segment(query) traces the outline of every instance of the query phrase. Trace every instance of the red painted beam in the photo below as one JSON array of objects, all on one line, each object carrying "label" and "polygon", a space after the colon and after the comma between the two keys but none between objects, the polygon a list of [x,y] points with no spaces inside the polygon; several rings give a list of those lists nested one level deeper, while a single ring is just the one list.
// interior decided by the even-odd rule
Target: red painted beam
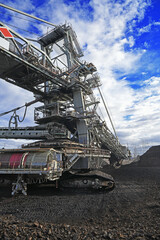
[{"label": "red painted beam", "polygon": [[8,29],[4,27],[0,27],[0,31],[3,35],[5,38],[13,38],[13,36]]}]

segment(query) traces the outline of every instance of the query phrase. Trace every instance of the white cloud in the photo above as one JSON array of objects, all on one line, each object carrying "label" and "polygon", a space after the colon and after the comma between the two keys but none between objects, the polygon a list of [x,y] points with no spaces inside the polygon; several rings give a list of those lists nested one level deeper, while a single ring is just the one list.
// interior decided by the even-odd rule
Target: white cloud
[{"label": "white cloud", "polygon": [[121,129],[119,134],[123,134],[126,133],[124,137],[125,137],[126,140],[127,138],[130,145],[134,144],[134,146],[143,145],[144,149],[146,150],[145,146],[149,147],[147,146],[155,145],[159,144],[159,131],[160,129],[159,124],[160,114],[159,110],[160,100],[160,77],[150,77],[152,78],[145,80],[141,88],[135,92],[134,91],[135,97],[133,103],[134,104],[130,106],[127,113],[131,115],[130,120],[124,120],[121,125],[119,129]]},{"label": "white cloud", "polygon": [[150,32],[153,27],[156,26],[160,26],[160,22],[156,22],[154,21],[152,22],[147,25],[143,27],[138,30],[139,35],[143,34],[144,33]]},{"label": "white cloud", "polygon": [[144,27],[139,29],[139,34],[145,33],[150,31],[152,26],[153,26],[153,23],[152,23],[148,24],[148,25]]}]

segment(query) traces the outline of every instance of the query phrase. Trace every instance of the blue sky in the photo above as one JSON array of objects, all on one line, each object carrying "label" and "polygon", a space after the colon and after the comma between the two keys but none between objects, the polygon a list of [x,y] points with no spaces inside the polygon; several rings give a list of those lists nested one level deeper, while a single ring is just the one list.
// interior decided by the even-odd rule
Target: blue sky
[{"label": "blue sky", "polygon": [[[42,18],[57,24],[62,24],[66,21],[71,23],[77,35],[84,52],[84,59],[92,62],[97,66],[103,85],[102,90],[106,100],[120,140],[123,144],[127,144],[132,149],[137,148],[140,154],[150,146],[160,144],[160,128],[159,124],[160,116],[159,108],[160,102],[160,29],[160,17],[159,13],[160,5],[160,0],[88,0],[84,1],[80,0],[48,0],[50,1],[28,0],[23,1],[17,0],[13,1],[9,0],[1,0],[0,2]],[[0,8],[0,15],[1,21],[19,27],[13,29],[22,35],[28,37],[36,38],[38,36],[31,33],[33,32],[39,35],[45,33],[47,29],[46,25],[36,22],[34,23],[23,20],[24,16],[18,15],[10,11]],[[3,103],[7,100],[8,104],[7,109],[21,105],[33,97],[30,93],[24,94],[17,88],[13,86],[14,92],[11,87],[2,80],[0,82],[0,95],[1,103]],[[31,124],[33,121],[30,116],[33,109],[31,109],[24,124]],[[101,110],[110,128],[109,120],[105,114],[104,108],[101,104]],[[7,125],[7,117],[1,119],[2,125]],[[11,145],[20,144],[22,141],[10,141]],[[13,93],[8,97],[4,95],[4,88],[6,93]],[[6,110],[1,104],[0,111]],[[0,141],[0,145],[4,145],[4,141]],[[22,31],[18,28],[21,28],[29,32]]]}]

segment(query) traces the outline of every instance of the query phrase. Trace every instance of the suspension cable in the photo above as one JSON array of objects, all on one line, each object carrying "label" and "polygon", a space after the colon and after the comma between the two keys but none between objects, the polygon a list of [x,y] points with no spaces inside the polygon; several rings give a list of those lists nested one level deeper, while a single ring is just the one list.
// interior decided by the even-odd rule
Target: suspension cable
[{"label": "suspension cable", "polygon": [[[12,112],[15,112],[20,109],[24,107],[28,108],[27,107],[33,104],[37,103],[37,102],[42,100],[42,96],[41,98],[38,98],[32,101],[27,103],[24,105],[13,109],[6,112],[1,113],[0,116],[1,117],[8,114]],[[26,115],[26,114],[27,113],[23,114]],[[26,113],[26,108],[25,110]]]},{"label": "suspension cable", "polygon": [[[11,16],[16,18],[24,20],[28,22],[31,22],[35,24],[39,24],[35,22],[37,21],[33,21],[26,18],[20,17],[16,15],[9,13],[5,13],[5,15]],[[2,11],[0,11],[0,14],[3,14],[4,16],[4,12]],[[43,24],[41,25],[45,26],[47,25]]]},{"label": "suspension cable", "polygon": [[115,128],[114,126],[109,112],[105,101],[101,91],[99,86],[98,89],[101,97],[106,111],[112,126],[114,133],[116,138],[118,139]]},{"label": "suspension cable", "polygon": [[29,14],[16,9],[11,7],[4,4],[1,4],[0,2],[0,6],[10,10],[21,14],[26,16],[37,20],[45,23],[52,26],[56,27],[57,25],[54,24],[45,20],[39,18]]},{"label": "suspension cable", "polygon": [[27,110],[27,106],[25,106],[25,109],[24,114],[22,119],[20,121],[19,115],[17,115],[18,120],[20,123],[23,122],[26,116]]},{"label": "suspension cable", "polygon": [[29,31],[26,30],[11,24],[6,23],[2,22],[2,23],[7,24],[7,25],[18,29],[26,32],[37,36],[41,36],[40,35],[33,32]]}]

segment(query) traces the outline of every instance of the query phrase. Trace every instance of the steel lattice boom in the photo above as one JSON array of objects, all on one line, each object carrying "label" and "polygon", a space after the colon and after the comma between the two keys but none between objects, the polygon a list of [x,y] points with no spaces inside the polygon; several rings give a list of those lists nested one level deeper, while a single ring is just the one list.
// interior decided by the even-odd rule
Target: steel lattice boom
[{"label": "steel lattice boom", "polygon": [[[35,126],[25,127],[18,126],[19,118],[17,112],[18,108],[13,110],[13,114],[9,123],[9,127],[0,127],[0,138],[28,139],[39,140],[38,142],[34,142],[25,146],[25,149],[40,148],[53,148],[60,152],[63,163],[63,171],[81,169],[97,169],[107,162],[111,155],[114,164],[130,156],[128,149],[120,144],[118,140],[108,128],[104,120],[101,119],[97,112],[99,101],[94,95],[93,89],[99,88],[101,84],[96,67],[92,64],[81,60],[83,54],[74,31],[71,26],[67,24],[56,26],[49,32],[37,39],[38,47],[34,45],[25,38],[20,35],[0,22],[0,27],[6,27],[14,37],[12,38],[6,38],[0,32],[0,78],[12,84],[16,85],[33,93],[35,97],[34,103],[38,100],[43,104],[36,108],[34,114]],[[26,154],[26,150],[22,150],[23,154]],[[7,115],[10,111],[5,113]]]}]

